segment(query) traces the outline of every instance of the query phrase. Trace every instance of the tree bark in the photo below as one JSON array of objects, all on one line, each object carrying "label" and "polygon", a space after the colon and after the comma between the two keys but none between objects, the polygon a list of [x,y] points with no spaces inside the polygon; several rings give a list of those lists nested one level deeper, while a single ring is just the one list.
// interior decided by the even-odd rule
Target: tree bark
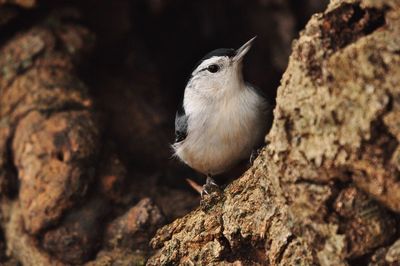
[{"label": "tree bark", "polygon": [[400,147],[400,123],[400,2],[395,0],[349,0],[345,1],[332,1],[324,13],[314,15],[293,45],[293,49],[289,64],[279,86],[272,130],[267,136],[268,144],[254,164],[243,176],[228,186],[221,194],[215,193],[205,197],[200,208],[166,226],[158,231],[151,243],[158,251],[149,261],[147,265],[167,265],[172,264],[195,265],[348,265],[360,263],[364,265],[396,265],[400,263],[398,237],[400,202]]}]

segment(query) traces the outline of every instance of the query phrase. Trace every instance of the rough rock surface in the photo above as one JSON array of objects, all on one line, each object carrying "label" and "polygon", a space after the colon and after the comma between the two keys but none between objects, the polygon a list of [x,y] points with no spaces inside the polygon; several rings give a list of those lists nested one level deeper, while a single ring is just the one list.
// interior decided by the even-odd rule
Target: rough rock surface
[{"label": "rough rock surface", "polygon": [[[14,36],[0,47],[0,192],[2,196],[0,203],[0,220],[4,233],[4,239],[0,237],[0,264],[5,265],[51,265],[81,265],[92,259],[92,265],[101,265],[106,261],[114,260],[120,263],[122,254],[134,264],[143,262],[148,254],[144,252],[148,250],[147,242],[164,220],[159,208],[146,199],[136,205],[131,195],[126,195],[124,188],[127,178],[127,171],[109,144],[103,143],[102,128],[98,114],[94,110],[86,85],[76,76],[79,66],[93,46],[94,37],[92,32],[73,21],[80,16],[72,8],[52,13],[47,19]],[[132,236],[133,241],[122,235],[122,243],[112,239],[118,236],[113,234]],[[106,235],[106,225],[111,225],[111,235]],[[106,241],[114,243],[112,249],[102,242]],[[144,254],[136,254],[138,249]]]},{"label": "rough rock surface", "polygon": [[[288,1],[266,0],[250,2],[234,1],[226,12],[222,1],[207,1],[207,5],[183,1],[67,1],[86,11],[92,32],[80,20],[81,16],[74,8],[60,9],[61,2],[20,0],[0,1],[0,265],[7,265],[194,265],[399,265],[400,159],[400,90],[400,4],[398,0],[333,0],[324,13],[314,15],[293,45],[289,65],[279,88],[273,128],[267,137],[269,143],[251,168],[224,190],[205,196],[198,209],[182,216],[199,202],[195,194],[183,189],[169,160],[168,140],[173,131],[169,124],[170,111],[180,88],[174,77],[182,77],[184,63],[202,51],[197,47],[212,48],[221,43],[233,43],[247,38],[252,31],[260,32],[257,58],[248,57],[249,80],[256,81],[271,95],[275,95],[274,81],[281,76],[276,73],[284,69],[298,20],[309,20],[305,16],[311,6],[320,6],[322,1]],[[192,21],[187,14],[197,14],[192,38],[185,36],[188,24],[177,25],[176,21]],[[101,44],[95,56],[89,57],[96,37]],[[228,25],[237,29],[237,36],[224,30]],[[185,7],[189,13],[175,13],[176,6]],[[149,250],[148,242],[159,228],[151,243],[155,250]],[[142,33],[140,22],[145,22],[148,30]],[[269,62],[268,69],[260,67],[265,60]],[[173,222],[159,230],[166,220]],[[98,111],[105,110],[106,120]],[[237,24],[223,24],[233,19]],[[253,16],[236,16],[244,12]],[[184,35],[187,42],[178,41]]]},{"label": "rough rock surface", "polygon": [[[294,42],[289,64],[279,86],[272,130],[267,137],[269,144],[252,167],[245,175],[228,186],[221,195],[212,194],[203,201],[202,207],[159,230],[151,243],[159,251],[149,260],[148,265],[179,264],[233,265],[347,265],[361,259],[379,247],[390,245],[398,227],[397,215],[400,211],[399,152],[399,125],[397,121],[400,103],[400,2],[395,0],[368,1],[347,0],[343,1],[332,1],[325,12],[313,16],[298,40]],[[384,257],[388,264],[397,259],[395,243]]]},{"label": "rough rock surface", "polygon": [[105,244],[108,248],[126,248],[145,249],[148,245],[148,240],[163,223],[164,218],[159,209],[150,199],[147,198],[142,200],[120,217],[116,218],[113,222],[108,225],[104,238]]}]

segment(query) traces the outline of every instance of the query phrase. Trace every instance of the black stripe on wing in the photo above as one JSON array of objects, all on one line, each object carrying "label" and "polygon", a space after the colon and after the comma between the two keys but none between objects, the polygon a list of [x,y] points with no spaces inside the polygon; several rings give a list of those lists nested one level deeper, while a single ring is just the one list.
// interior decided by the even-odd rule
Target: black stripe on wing
[{"label": "black stripe on wing", "polygon": [[185,111],[183,107],[182,107],[176,112],[175,123],[175,142],[179,142],[184,140],[186,138],[187,134],[188,121],[188,117],[186,116]]}]

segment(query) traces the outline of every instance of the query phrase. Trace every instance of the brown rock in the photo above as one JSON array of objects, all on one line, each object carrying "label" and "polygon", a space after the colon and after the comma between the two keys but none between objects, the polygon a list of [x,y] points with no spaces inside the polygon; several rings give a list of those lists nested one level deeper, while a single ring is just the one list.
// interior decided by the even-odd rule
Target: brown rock
[{"label": "brown rock", "polygon": [[44,250],[59,260],[71,264],[81,264],[87,261],[94,256],[96,250],[100,247],[102,235],[102,227],[104,224],[104,218],[108,211],[109,207],[105,201],[100,198],[93,198],[79,209],[77,210],[73,210],[65,216],[62,222],[57,228],[48,230],[44,233],[41,245],[43,246]]},{"label": "brown rock", "polygon": [[[74,68],[73,61],[76,61],[63,50],[55,47],[55,42],[68,46],[68,37],[60,42],[49,27],[34,27],[28,31],[18,35],[4,44],[0,49],[0,64],[2,75],[0,82],[0,125],[0,182],[5,193],[16,188],[9,188],[16,184],[12,160],[9,156],[12,152],[11,141],[16,132],[16,128],[21,119],[25,118],[25,126],[29,125],[26,119],[30,112],[37,111],[36,115],[30,117],[37,119],[41,115],[43,121],[46,116],[56,111],[61,111],[69,109],[77,111],[89,108],[92,104],[87,94],[87,90],[83,83],[72,74]],[[79,26],[75,36],[83,38],[88,46],[87,37],[91,34],[87,31],[82,31]],[[85,114],[81,114],[80,118],[84,115],[88,119],[87,124],[94,123],[93,115],[89,111]],[[91,144],[96,142],[97,129],[91,130],[94,134]],[[76,46],[76,51],[84,50],[85,47]],[[19,127],[20,135],[23,134],[24,128]],[[75,52],[74,57],[78,57],[82,55]],[[49,156],[56,156],[54,153]],[[57,152],[54,148],[52,152]]]},{"label": "brown rock", "polygon": [[158,228],[163,224],[164,218],[159,209],[150,199],[146,198],[141,200],[139,203],[130,209],[123,215],[114,220],[113,222],[108,225],[105,235],[105,243],[108,248],[124,248],[134,250],[139,249],[146,250],[150,239]]},{"label": "brown rock", "polygon": [[399,265],[400,261],[400,240],[397,240],[390,246],[383,247],[376,250],[371,256],[369,266],[395,266]]},{"label": "brown rock", "polygon": [[142,266],[146,265],[146,255],[139,252],[132,252],[125,249],[112,249],[114,250],[103,251],[99,252],[95,260],[87,263],[86,262],[85,266],[108,266],[112,265],[125,266]]},{"label": "brown rock", "polygon": [[[397,0],[383,0],[377,1],[361,0],[347,1],[333,0],[325,12],[313,16],[298,40],[294,42],[290,62],[279,87],[272,129],[267,136],[269,144],[247,173],[227,187],[218,201],[204,209],[198,209],[158,231],[151,243],[159,251],[148,261],[149,265],[172,264],[216,265],[237,262],[247,265],[345,265],[358,260],[381,245],[387,245],[396,234],[397,221],[391,215],[389,209],[398,212],[399,185],[396,154],[399,141],[392,134],[397,130],[395,124],[383,121],[384,116],[393,111],[399,95],[400,61],[398,54],[400,47],[400,6]],[[350,184],[357,187],[340,192]],[[337,213],[331,207],[336,198],[335,206]],[[383,124],[389,125],[389,132]]]},{"label": "brown rock", "polygon": [[11,252],[12,257],[16,258],[22,265],[43,266],[51,265],[58,266],[64,266],[65,264],[50,256],[40,247],[39,242],[36,238],[26,233],[23,225],[23,221],[21,213],[21,209],[18,202],[13,202],[6,207],[10,209],[5,213],[4,205],[2,211],[3,215],[10,214],[6,221],[4,221],[5,237],[7,245],[7,249]]},{"label": "brown rock", "polygon": [[37,112],[30,112],[17,126],[13,144],[15,164],[19,172],[20,184],[20,190],[19,197],[23,211],[25,226],[29,233],[37,233],[58,219],[67,208],[72,207],[75,201],[85,195],[89,184],[93,178],[94,170],[89,164],[95,159],[97,144],[96,127],[91,119],[90,113],[86,111],[73,111],[56,113],[47,117]]},{"label": "brown rock", "polygon": [[244,176],[227,187],[223,196],[220,200],[207,208],[198,209],[166,226],[159,230],[151,242],[152,246],[160,250],[148,261],[148,265],[179,264],[222,265],[234,262],[238,265],[263,265],[269,262],[273,265],[290,265],[298,263],[310,264],[313,260],[308,246],[301,237],[295,236],[288,225],[284,221],[289,221],[288,208],[280,202],[280,188],[275,186],[277,179],[272,180],[264,178],[262,167],[266,163],[259,160],[255,164],[255,172],[248,171]]},{"label": "brown rock", "polygon": [[380,208],[380,206],[364,193],[354,187],[349,187],[340,192],[339,196],[336,199],[334,205],[335,210],[343,221],[341,221],[339,231],[346,235],[347,243],[347,257],[359,257],[384,244],[388,243],[397,231],[395,218],[387,211]]},{"label": "brown rock", "polygon": [[[0,49],[0,65],[2,76],[0,80],[0,164],[0,183],[5,185],[2,192],[10,190],[10,186],[17,183],[9,179],[19,176],[19,196],[14,200],[2,198],[2,221],[4,225],[6,242],[10,255],[17,259],[24,265],[64,265],[59,259],[81,262],[91,256],[97,246],[100,234],[90,231],[98,226],[99,210],[108,209],[104,201],[99,201],[100,206],[85,206],[81,209],[70,211],[84,197],[93,179],[96,160],[100,149],[99,135],[99,127],[91,109],[91,101],[88,95],[86,86],[75,76],[76,64],[91,44],[87,39],[91,32],[77,25],[65,24],[55,17],[51,18],[52,23],[44,23],[20,33],[4,43]],[[77,222],[76,213],[87,218],[87,224]],[[64,217],[60,226],[45,232],[48,227],[58,225]],[[57,252],[57,256],[50,256],[51,252]],[[42,244],[39,239],[45,233]]]},{"label": "brown rock", "polygon": [[397,240],[394,244],[389,247],[387,253],[385,257],[386,261],[390,263],[400,263],[400,240]]}]

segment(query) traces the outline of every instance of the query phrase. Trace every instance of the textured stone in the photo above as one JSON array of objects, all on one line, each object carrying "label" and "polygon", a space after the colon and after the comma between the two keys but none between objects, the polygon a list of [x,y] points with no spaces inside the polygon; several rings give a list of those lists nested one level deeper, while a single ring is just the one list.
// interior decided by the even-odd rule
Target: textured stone
[{"label": "textured stone", "polygon": [[314,15],[293,45],[292,55],[278,91],[273,126],[267,137],[269,143],[250,170],[239,179],[230,184],[221,195],[188,215],[159,230],[151,242],[158,251],[149,261],[149,265],[188,263],[213,265],[236,262],[259,265],[349,265],[351,259],[360,259],[381,245],[387,245],[396,233],[397,222],[388,209],[399,212],[399,188],[397,155],[398,143],[395,113],[399,92],[400,74],[400,15],[400,6],[397,0],[370,1],[366,0],[333,0],[324,13]]}]

